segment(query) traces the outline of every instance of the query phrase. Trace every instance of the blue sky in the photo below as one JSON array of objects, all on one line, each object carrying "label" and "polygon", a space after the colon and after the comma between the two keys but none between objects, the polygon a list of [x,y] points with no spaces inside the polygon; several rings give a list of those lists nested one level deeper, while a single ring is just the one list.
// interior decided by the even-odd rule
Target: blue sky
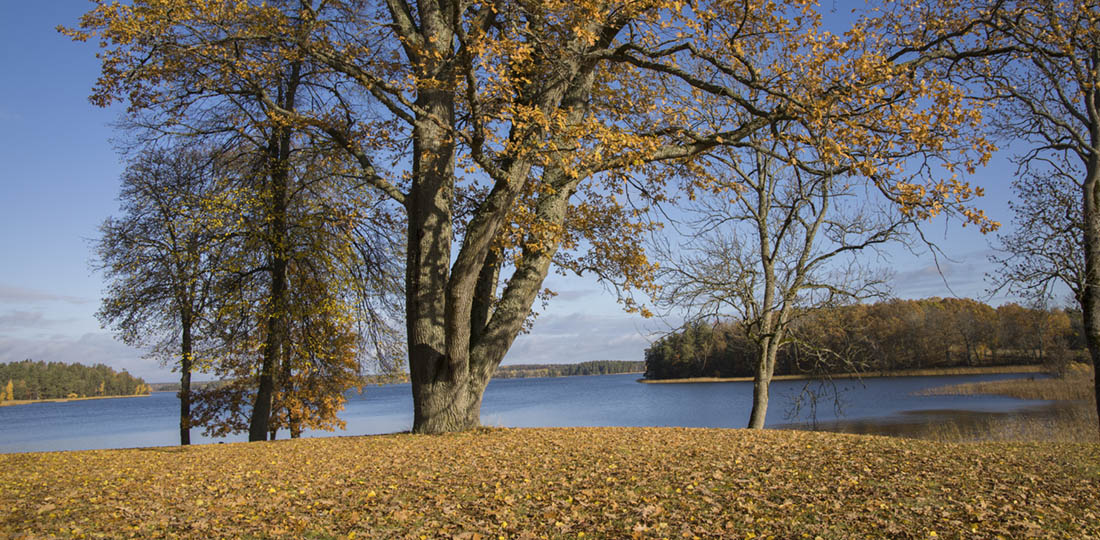
[{"label": "blue sky", "polygon": [[[45,2],[7,1],[0,22],[0,65],[5,66],[0,85],[0,254],[0,363],[27,359],[106,364],[156,382],[175,380],[177,376],[114,339],[94,318],[104,283],[91,269],[91,243],[101,222],[117,210],[118,177],[123,167],[109,140],[115,135],[110,126],[122,110],[93,107],[86,99],[98,72],[95,43],[75,43],[55,32],[58,24],[73,25],[92,4],[84,0],[52,0]],[[640,360],[652,334],[667,330],[667,323],[624,314],[612,296],[592,280],[552,276],[546,284],[560,294],[538,318],[532,333],[518,337],[505,363],[543,363],[611,359]],[[940,262],[955,296],[982,296],[990,239],[975,230],[939,220],[926,224],[926,235],[942,245],[950,259]],[[928,253],[915,256],[899,250],[888,260],[878,262],[895,270],[894,294],[901,297],[951,296]],[[987,196],[980,206],[1010,228],[1007,201],[1013,168],[1005,155],[997,155],[994,164],[969,180],[986,188]]]}]

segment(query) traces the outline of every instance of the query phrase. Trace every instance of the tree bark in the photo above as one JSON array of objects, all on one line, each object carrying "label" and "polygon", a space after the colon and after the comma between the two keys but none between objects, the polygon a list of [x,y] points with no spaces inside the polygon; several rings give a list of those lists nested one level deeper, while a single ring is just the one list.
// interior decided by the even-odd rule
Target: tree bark
[{"label": "tree bark", "polygon": [[181,320],[182,330],[180,367],[181,371],[181,386],[178,396],[180,400],[180,445],[190,445],[191,381],[191,375],[193,358],[192,331],[192,324],[189,312],[185,311]]},{"label": "tree bark", "polygon": [[416,103],[426,113],[415,128],[413,154],[413,185],[407,201],[408,225],[406,316],[410,374],[414,406],[413,433],[438,433],[471,429],[465,403],[466,359],[448,355],[448,344],[455,336],[448,335],[448,330],[462,332],[461,328],[448,328],[446,302],[451,260],[454,140],[439,124],[453,125],[454,104],[451,92],[422,87]]},{"label": "tree bark", "polygon": [[[271,281],[266,328],[267,332],[256,397],[249,424],[249,441],[262,441],[268,437],[274,387],[275,371],[287,338],[284,321],[286,316],[288,255],[288,199],[291,169],[292,131],[286,126],[273,128],[268,146],[269,174],[271,194],[270,223],[268,231],[269,266]],[[301,62],[295,62],[290,67],[286,81],[278,88],[278,102],[283,109],[293,111],[295,107],[296,91],[300,82]]]},{"label": "tree bark", "polygon": [[[455,125],[455,94],[444,86],[453,79],[452,69],[437,59],[449,57],[449,50],[439,50],[438,56],[424,55],[414,61],[423,72],[417,75],[433,82],[417,90],[418,117],[414,130],[412,187],[405,200],[409,226],[406,286],[406,310],[415,433],[438,433],[471,429],[480,425],[480,409],[484,390],[530,312],[560,241],[555,239],[536,251],[525,249],[498,302],[493,302],[500,263],[491,252],[492,242],[524,184],[529,181],[531,163],[522,150],[545,135],[537,125],[514,125],[510,135],[519,151],[498,160],[501,169],[492,190],[475,211],[451,268],[452,210],[455,143],[447,130],[439,126]],[[593,80],[594,59],[585,64],[578,60],[567,69],[556,71],[553,80],[532,83],[531,104],[549,114],[556,110],[567,110],[567,122],[579,122],[584,116]],[[546,189],[541,190],[535,210],[540,219],[559,225],[564,221],[569,199],[581,179],[567,177],[551,158],[539,181]],[[421,11],[422,25],[433,46],[449,46],[453,36],[440,12]],[[608,45],[618,30],[592,23],[602,30],[603,47]],[[539,144],[544,148],[569,148],[573,142],[555,140]]]},{"label": "tree bark", "polygon": [[748,425],[748,429],[763,429],[765,425],[765,420],[769,399],[769,389],[771,378],[767,373],[767,369],[763,364],[759,364],[754,376],[753,397],[753,404]]},{"label": "tree bark", "polygon": [[748,429],[763,429],[765,425],[769,396],[770,383],[773,377],[774,370],[778,347],[776,337],[767,338],[761,343],[759,356],[754,376],[753,399],[753,404],[748,425]]},{"label": "tree bark", "polygon": [[[286,261],[284,257],[275,256],[271,259],[272,277],[270,292],[271,312],[267,317],[266,329],[267,333],[264,349],[256,396],[250,419],[249,430],[249,441],[262,441],[268,438],[274,386],[274,374],[276,362],[280,355],[282,326],[281,322],[286,286]],[[274,227],[285,227],[285,223],[273,223]],[[274,222],[281,222],[277,218]]]},{"label": "tree bark", "polygon": [[1093,152],[1086,164],[1086,178],[1082,185],[1084,230],[1085,238],[1084,246],[1085,256],[1085,281],[1082,289],[1081,302],[1085,339],[1094,370],[1094,402],[1100,419],[1100,212],[1100,158]]}]

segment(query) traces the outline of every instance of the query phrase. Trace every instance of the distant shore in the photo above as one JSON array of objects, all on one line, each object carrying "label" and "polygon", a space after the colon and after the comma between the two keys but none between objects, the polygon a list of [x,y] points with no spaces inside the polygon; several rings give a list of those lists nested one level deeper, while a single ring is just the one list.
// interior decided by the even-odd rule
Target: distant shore
[{"label": "distant shore", "polygon": [[0,401],[0,407],[22,405],[38,403],[57,403],[75,401],[79,401],[122,398],[139,397],[147,397],[151,394],[129,395],[105,396],[77,397],[78,398],[54,398],[30,400],[10,400]]},{"label": "distant shore", "polygon": [[[941,368],[910,370],[880,371],[871,371],[863,373],[853,373],[831,374],[827,378],[836,379],[847,379],[881,377],[940,376],[965,375],[1043,373],[1043,367],[1039,365],[1019,365],[1015,366],[986,366]],[[711,383],[736,382],[752,382],[754,377],[696,377],[694,378],[659,379],[638,379],[639,383],[652,384]],[[806,374],[780,375],[773,376],[772,381],[795,380],[806,380],[816,378],[820,375]]]}]

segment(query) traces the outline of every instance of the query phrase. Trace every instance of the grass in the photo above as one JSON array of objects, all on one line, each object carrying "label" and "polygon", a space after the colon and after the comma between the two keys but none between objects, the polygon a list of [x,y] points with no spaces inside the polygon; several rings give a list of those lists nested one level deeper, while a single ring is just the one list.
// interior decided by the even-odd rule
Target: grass
[{"label": "grass", "polygon": [[813,432],[662,428],[569,428],[565,429],[496,429],[441,436],[400,435],[332,438],[185,447],[0,455],[0,538],[451,538],[468,540],[558,538],[971,538],[1100,538],[1100,510],[1094,498],[1100,490],[1100,444],[950,444],[908,439]]},{"label": "grass", "polygon": [[1012,379],[962,384],[933,388],[921,392],[922,395],[998,395],[1033,400],[1061,400],[1066,401],[1091,400],[1093,395],[1092,367],[1086,364],[1071,364],[1063,376],[1039,379]]},{"label": "grass", "polygon": [[1099,440],[1097,418],[1095,410],[1080,403],[1073,406],[1063,407],[1054,406],[1047,409],[1026,414],[1008,415],[988,415],[968,423],[944,423],[927,427],[920,437],[943,442],[991,441],[1078,442],[1094,442]]},{"label": "grass", "polygon": [[[854,373],[832,374],[827,377],[834,379],[853,379],[875,377],[936,376],[992,374],[1043,373],[1043,367],[1036,365],[1023,365],[1019,366],[987,366],[965,367],[936,368],[886,371],[870,371],[862,373]],[[753,382],[753,377],[696,377],[694,378],[660,379],[639,379],[639,382],[650,384],[659,384],[731,382]],[[792,380],[804,380],[817,378],[821,375],[809,374],[805,375],[777,375],[772,378],[773,381]]]},{"label": "grass", "polygon": [[985,415],[980,421],[964,424],[948,422],[924,430],[920,437],[943,441],[1001,440],[1024,441],[1097,441],[1100,437],[1094,396],[1092,367],[1086,364],[1072,364],[1062,376],[1038,379],[1031,378],[969,383],[933,388],[921,392],[922,395],[998,395],[1031,400],[1046,400],[1059,402],[1051,406],[1028,414],[1008,415]]}]

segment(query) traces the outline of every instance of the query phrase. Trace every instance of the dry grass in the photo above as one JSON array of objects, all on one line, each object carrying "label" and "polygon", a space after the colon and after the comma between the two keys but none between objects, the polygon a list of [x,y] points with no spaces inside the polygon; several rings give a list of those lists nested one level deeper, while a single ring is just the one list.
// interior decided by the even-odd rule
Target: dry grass
[{"label": "dry grass", "polygon": [[1100,441],[1096,411],[1094,407],[1086,406],[1085,402],[1078,402],[1069,406],[1052,408],[1044,414],[998,415],[987,415],[979,421],[967,424],[957,423],[946,423],[928,426],[920,438],[944,442],[1006,441],[1017,442],[1095,442]]},{"label": "dry grass", "polygon": [[1038,379],[1026,378],[970,383],[933,388],[921,392],[920,395],[998,395],[1033,400],[1058,400],[1062,401],[1091,400],[1093,395],[1093,375],[1091,366],[1084,364],[1072,364],[1067,370],[1064,376]]},{"label": "dry grass", "polygon": [[921,395],[999,395],[1023,399],[1057,401],[1056,405],[1026,414],[1010,415],[988,415],[979,422],[973,422],[965,425],[949,422],[929,427],[920,437],[943,441],[973,441],[990,440],[1013,441],[1098,441],[1100,433],[1094,398],[1092,367],[1086,364],[1072,364],[1062,377],[1016,379],[970,383],[934,388],[923,391]]},{"label": "dry grass", "polygon": [[457,539],[694,538],[1025,538],[1100,538],[1100,511],[1094,497],[1100,490],[1100,444],[947,444],[908,439],[794,431],[649,428],[493,430],[442,436],[389,435],[144,449],[1,455],[0,460],[0,538],[453,538]]}]

